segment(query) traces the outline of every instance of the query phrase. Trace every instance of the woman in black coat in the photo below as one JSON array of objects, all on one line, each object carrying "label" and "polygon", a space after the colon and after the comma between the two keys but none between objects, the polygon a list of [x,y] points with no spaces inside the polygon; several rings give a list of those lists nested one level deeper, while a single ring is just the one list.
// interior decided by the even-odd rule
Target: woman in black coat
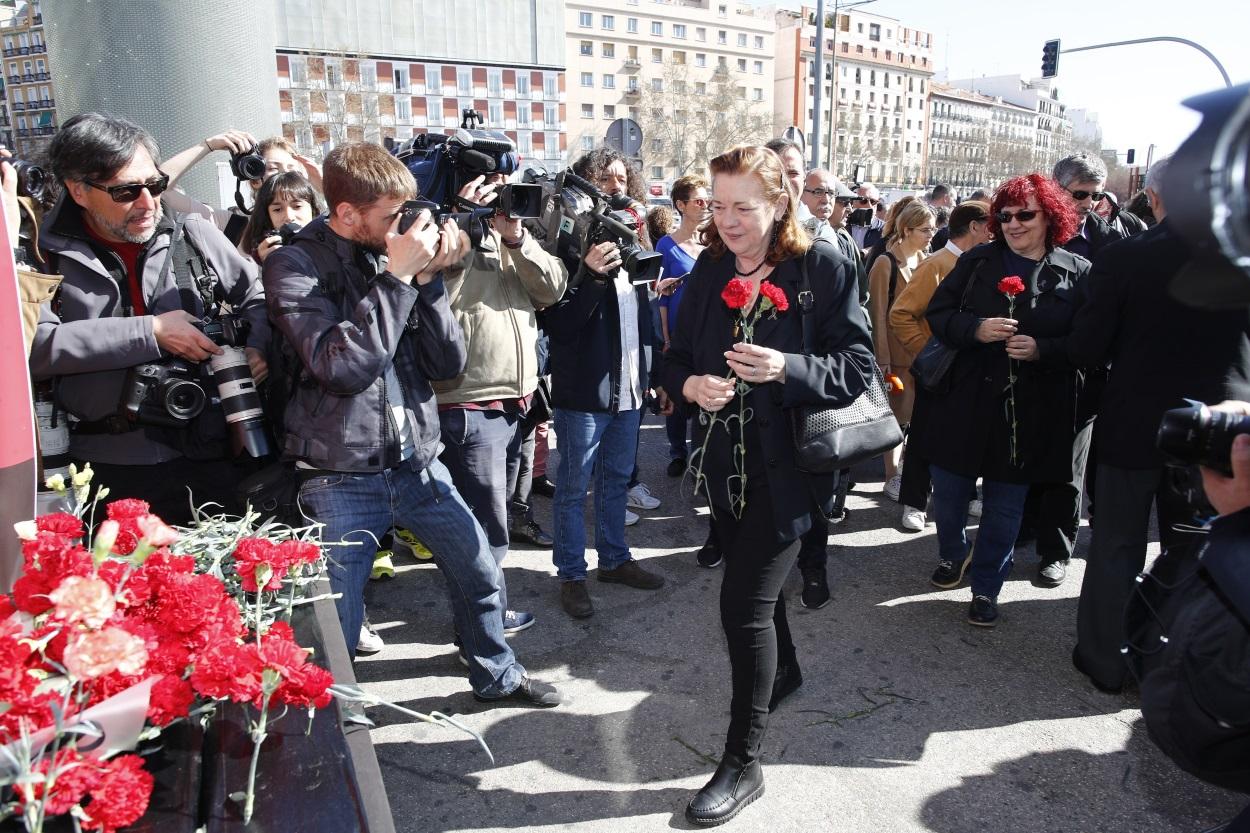
[{"label": "woman in black coat", "polygon": [[[1079,376],[1066,360],[1062,339],[1070,332],[1077,305],[1077,284],[1088,274],[1089,262],[1056,245],[1071,237],[1077,219],[1064,193],[1049,179],[1033,174],[1008,180],[994,195],[990,226],[996,241],[966,251],[934,294],[926,315],[934,336],[957,350],[947,393],[931,398],[921,443],[932,467],[934,512],[939,542],[939,564],[930,581],[944,590],[958,586],[970,565],[973,597],[967,620],[973,625],[992,627],[997,621],[997,597],[1010,568],[1029,483],[1066,482],[1072,478],[1072,446],[1077,429]],[[983,478],[983,507],[975,549],[970,551],[965,532],[968,505],[977,477]]]},{"label": "woman in black coat", "polygon": [[[800,536],[809,529],[812,509],[832,510],[835,477],[804,475],[796,466],[788,409],[802,405],[847,405],[863,392],[872,377],[872,345],[858,302],[856,268],[831,245],[812,246],[797,221],[778,156],[763,147],[738,147],[712,160],[712,221],[702,234],[707,248],[697,261],[682,306],[682,321],[664,361],[663,385],[700,409],[691,464],[707,492],[726,565],[719,605],[729,648],[732,686],[731,717],[723,758],[713,778],[689,803],[686,817],[701,825],[722,824],[763,792],[759,753],[771,703],[798,687],[801,677],[786,621],[782,587],[797,558]],[[801,258],[806,258],[815,334],[810,356],[803,353],[799,291]],[[748,344],[722,294],[734,279],[748,310],[761,309]],[[749,417],[739,425],[740,406]]]}]

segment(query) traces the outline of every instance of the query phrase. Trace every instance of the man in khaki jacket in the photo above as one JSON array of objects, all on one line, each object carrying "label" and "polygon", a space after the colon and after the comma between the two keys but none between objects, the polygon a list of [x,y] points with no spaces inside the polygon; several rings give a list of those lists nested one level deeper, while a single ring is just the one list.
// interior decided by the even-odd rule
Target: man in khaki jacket
[{"label": "man in khaki jacket", "polygon": [[[496,215],[481,247],[470,252],[459,266],[446,270],[444,280],[453,315],[462,327],[468,358],[463,372],[454,379],[433,383],[438,405],[444,449],[440,458],[452,474],[453,481],[483,528],[496,561],[500,566],[509,546],[509,504],[516,488],[523,436],[522,422],[538,383],[539,371],[536,347],[538,332],[536,312],[560,300],[567,285],[567,270],[560,259],[547,253],[527,232],[520,221]],[[466,185],[460,196],[483,205],[493,202],[495,190],[504,178],[496,174],[488,184],[480,178]],[[500,578],[505,634],[528,628],[534,621],[531,613],[509,610],[502,568]],[[530,531],[529,540],[550,541],[523,505],[514,507]],[[517,497],[525,503],[527,493]]]},{"label": "man in khaki jacket", "polygon": [[[904,349],[909,366],[930,338],[931,332],[925,317],[926,310],[939,284],[952,270],[961,254],[992,239],[988,229],[990,204],[978,201],[966,201],[952,211],[949,224],[950,236],[944,247],[928,257],[913,272],[910,281],[898,295],[888,314],[888,325],[891,333]],[[902,505],[901,525],[907,531],[921,531],[924,527],[929,488],[928,464],[914,448],[909,448],[900,486],[899,501]],[[912,415],[913,425],[923,418],[923,397],[918,394]],[[911,386],[916,383],[909,377],[903,382]]]}]

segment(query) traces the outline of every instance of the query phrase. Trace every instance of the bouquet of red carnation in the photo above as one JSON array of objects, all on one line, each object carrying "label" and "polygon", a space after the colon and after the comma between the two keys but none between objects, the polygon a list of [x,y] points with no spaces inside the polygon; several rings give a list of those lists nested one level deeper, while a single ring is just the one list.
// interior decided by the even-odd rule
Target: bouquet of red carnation
[{"label": "bouquet of red carnation", "polygon": [[[1017,378],[1015,374],[1016,366],[1015,360],[1009,358],[1009,376],[1006,388],[1007,398],[1007,416],[1010,423],[1009,451],[1011,465],[1019,465],[1019,453],[1017,433],[1017,417],[1014,387]],[[998,289],[1008,300],[1008,318],[1014,318],[1015,298],[1026,290],[1025,282],[1018,276],[1013,275],[1002,278],[998,284]]]}]

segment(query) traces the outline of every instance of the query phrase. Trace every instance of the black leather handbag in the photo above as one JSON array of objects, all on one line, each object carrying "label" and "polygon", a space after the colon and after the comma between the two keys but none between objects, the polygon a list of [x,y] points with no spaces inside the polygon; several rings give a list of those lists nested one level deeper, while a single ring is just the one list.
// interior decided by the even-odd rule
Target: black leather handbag
[{"label": "black leather handbag", "polygon": [[[917,384],[926,391],[939,395],[947,393],[950,386],[950,370],[959,351],[932,334],[912,363],[910,372]],[[971,274],[961,298],[960,311],[965,309],[970,291],[976,280],[977,274],[985,261],[981,259]]]},{"label": "black leather handbag", "polygon": [[[873,376],[864,392],[848,405],[836,407],[820,406],[800,406],[790,409],[796,464],[800,470],[814,474],[830,474],[876,456],[900,444],[903,439],[902,432],[890,408],[884,380],[874,361]],[[801,312],[803,353],[812,355],[813,341],[811,314],[814,304],[809,280],[806,254],[800,261],[800,291],[798,299]]]}]

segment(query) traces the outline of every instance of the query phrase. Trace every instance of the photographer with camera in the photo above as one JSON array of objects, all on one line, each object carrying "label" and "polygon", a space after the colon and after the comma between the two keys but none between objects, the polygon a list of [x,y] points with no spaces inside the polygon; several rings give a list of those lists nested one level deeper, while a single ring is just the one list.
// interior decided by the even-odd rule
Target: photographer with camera
[{"label": "photographer with camera", "polygon": [[529,678],[505,641],[500,572],[483,532],[439,459],[440,427],[431,381],[454,379],[465,371],[466,349],[445,290],[442,271],[466,259],[470,240],[452,221],[435,225],[428,210],[412,211],[415,183],[405,165],[378,145],[356,141],[336,147],[325,159],[324,180],[329,213],[317,218],[265,259],[264,273],[270,315],[301,366],[300,383],[286,408],[284,457],[295,461],[300,476],[299,503],[306,517],[324,525],[323,539],[334,543],[329,572],[341,626],[353,657],[363,619],[363,593],[380,539],[396,526],[410,530],[427,546],[447,579],[456,632],[475,698],[484,701],[510,700],[538,706],[556,706],[561,699],[553,687]]},{"label": "photographer with camera", "polygon": [[[241,392],[252,387],[251,373],[264,368],[262,349],[269,333],[260,282],[255,269],[210,222],[163,209],[162,200],[170,178],[160,169],[157,145],[144,129],[124,119],[86,113],[64,123],[48,149],[53,172],[63,185],[62,195],[44,221],[40,241],[52,271],[64,277],[56,297],[42,308],[29,361],[34,380],[53,379],[57,404],[72,416],[70,454],[80,465],[90,461],[99,479],[116,494],[148,500],[152,511],[174,524],[191,520],[188,490],[196,504],[211,500],[234,510],[233,488],[243,464],[225,458],[226,420],[231,419],[232,437],[256,456],[261,456],[250,411],[231,410],[245,395],[222,396],[224,413],[208,403],[224,378]],[[231,315],[218,315],[222,304],[229,304]]]},{"label": "photographer with camera", "polygon": [[1074,664],[1103,692],[1117,692],[1123,685],[1126,669],[1121,652],[1124,606],[1145,563],[1150,507],[1154,503],[1163,551],[1191,544],[1194,537],[1177,529],[1194,521],[1195,509],[1172,488],[1163,456],[1155,442],[1162,415],[1186,398],[1212,404],[1228,399],[1250,400],[1250,314],[1245,309],[1199,310],[1180,303],[1168,289],[1174,275],[1192,258],[1193,248],[1175,232],[1160,190],[1170,160],[1162,159],[1152,165],[1146,184],[1159,223],[1152,229],[1103,248],[1081,292],[1089,297],[1077,315],[1065,349],[1073,366],[1100,367],[1110,361],[1111,369],[1094,428],[1098,455],[1095,503],[1099,506],[1079,601]]},{"label": "photographer with camera", "polygon": [[[550,339],[553,402],[556,431],[560,446],[560,461],[553,506],[554,560],[561,583],[561,605],[574,619],[593,616],[593,604],[586,587],[584,505],[592,470],[598,466],[594,491],[599,580],[651,591],[664,585],[663,577],[644,569],[633,559],[624,537],[628,483],[634,470],[642,409],[649,386],[654,338],[646,284],[634,284],[623,265],[620,245],[609,240],[591,245],[562,299],[544,312],[544,327]],[[631,178],[637,176],[621,153],[602,147],[576,161],[572,170],[610,196],[630,191]],[[658,390],[661,413],[671,413],[672,403]]]},{"label": "photographer with camera", "polygon": [[[535,347],[539,336],[536,312],[560,300],[567,285],[567,271],[560,259],[544,251],[518,220],[499,214],[494,217],[480,247],[469,252],[460,263],[447,268],[443,277],[452,313],[462,329],[468,357],[463,372],[453,378],[435,383],[444,449],[440,457],[484,531],[499,571],[500,604],[504,612],[504,633],[514,633],[529,627],[535,619],[530,612],[509,610],[502,562],[509,549],[509,501],[515,492],[521,460],[524,418],[538,385],[539,365]],[[501,173],[473,178],[459,191],[460,198],[480,206],[492,206],[505,179]],[[528,523],[531,534],[543,534],[527,504],[513,507]]]}]

